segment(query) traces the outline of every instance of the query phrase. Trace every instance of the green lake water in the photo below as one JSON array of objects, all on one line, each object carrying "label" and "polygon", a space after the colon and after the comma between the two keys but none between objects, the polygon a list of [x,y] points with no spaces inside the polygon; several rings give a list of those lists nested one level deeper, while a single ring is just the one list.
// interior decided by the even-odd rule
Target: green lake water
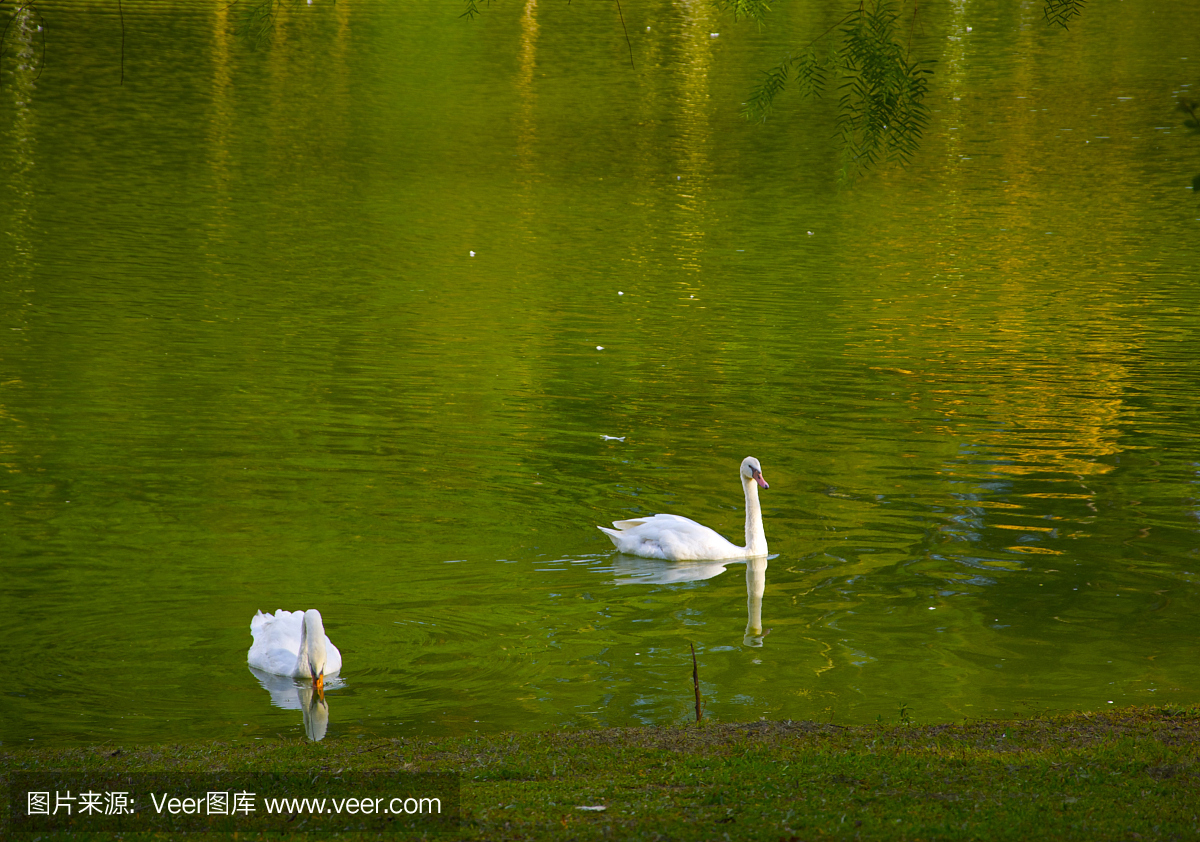
[{"label": "green lake water", "polygon": [[[851,3],[782,4],[765,30],[718,13],[710,2],[623,3],[629,46],[612,3],[502,0],[463,20],[461,3],[326,2],[287,6],[271,42],[252,49],[226,3],[123,2],[124,39],[115,2],[41,2],[11,26],[0,61],[0,627],[7,653],[0,726],[3,745],[230,740],[305,734],[298,702],[282,707],[245,665],[254,611],[318,607],[346,665],[328,693],[328,733],[394,736],[684,722],[694,717],[689,644],[695,644],[707,717],[720,721],[795,719],[941,722],[1195,700],[1200,696],[1200,196],[1200,142],[1174,105],[1200,86],[1200,3],[1092,3],[1068,32],[1045,24],[1040,3],[942,2],[923,12],[913,49],[936,61],[928,132],[910,168],[877,170],[839,187],[835,93],[816,103],[787,95],[765,126],[738,116],[762,70],[833,26]],[[617,555],[595,525],[654,511],[686,515],[741,541],[740,460],[749,454],[762,460],[768,562],[683,566]]]}]

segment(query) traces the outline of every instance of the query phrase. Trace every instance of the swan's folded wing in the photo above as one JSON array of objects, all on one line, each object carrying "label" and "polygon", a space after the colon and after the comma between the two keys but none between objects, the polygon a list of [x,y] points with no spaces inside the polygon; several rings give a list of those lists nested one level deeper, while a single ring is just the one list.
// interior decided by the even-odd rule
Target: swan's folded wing
[{"label": "swan's folded wing", "polygon": [[248,665],[270,673],[285,675],[293,675],[298,657],[303,619],[303,611],[289,612],[280,608],[274,615],[258,612],[251,622],[253,642],[248,653]]},{"label": "swan's folded wing", "polygon": [[286,648],[277,647],[257,643],[249,650],[247,661],[250,667],[272,674],[284,676],[293,676],[296,671],[298,657],[297,653]]},{"label": "swan's folded wing", "polygon": [[612,522],[613,526],[619,529],[632,529],[649,524],[656,528],[680,528],[687,529],[693,527],[706,528],[688,518],[669,514],[656,514],[651,516]]}]

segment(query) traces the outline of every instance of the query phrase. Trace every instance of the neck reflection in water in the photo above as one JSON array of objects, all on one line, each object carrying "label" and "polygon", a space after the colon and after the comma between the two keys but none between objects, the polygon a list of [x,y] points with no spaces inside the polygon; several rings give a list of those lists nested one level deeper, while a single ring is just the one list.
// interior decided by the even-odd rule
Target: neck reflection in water
[{"label": "neck reflection in water", "polygon": [[[305,732],[310,740],[319,741],[325,738],[329,722],[329,705],[327,697],[313,688],[311,681],[297,680],[289,676],[275,675],[249,666],[250,671],[270,694],[272,705],[287,710],[301,710]],[[344,682],[336,677],[327,681],[325,685],[325,691],[343,686]]]},{"label": "neck reflection in water", "polygon": [[[744,563],[739,560],[705,561],[682,561],[670,562],[622,554],[618,554],[614,563],[614,569],[617,575],[616,585],[667,585],[706,580],[724,573],[728,565]],[[762,606],[769,556],[760,556],[746,560],[747,622],[743,642],[747,647],[763,647]]]}]

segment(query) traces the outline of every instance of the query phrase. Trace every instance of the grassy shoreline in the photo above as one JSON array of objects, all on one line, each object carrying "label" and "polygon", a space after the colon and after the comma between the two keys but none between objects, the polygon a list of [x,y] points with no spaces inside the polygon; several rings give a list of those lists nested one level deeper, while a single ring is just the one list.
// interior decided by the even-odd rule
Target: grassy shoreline
[{"label": "grassy shoreline", "polygon": [[[211,743],[176,746],[0,749],[0,774],[51,769],[76,772],[99,769],[144,773],[270,774],[273,770],[328,775],[389,770],[451,772],[461,775],[461,822],[457,830],[428,836],[438,840],[643,839],[699,840],[924,839],[1200,839],[1200,707],[1165,706],[1013,721],[931,726],[906,725],[845,727],[813,723],[774,722],[474,736],[445,739],[331,739],[323,742],[267,741],[252,746]],[[392,834],[384,838],[413,839],[421,836]]]}]

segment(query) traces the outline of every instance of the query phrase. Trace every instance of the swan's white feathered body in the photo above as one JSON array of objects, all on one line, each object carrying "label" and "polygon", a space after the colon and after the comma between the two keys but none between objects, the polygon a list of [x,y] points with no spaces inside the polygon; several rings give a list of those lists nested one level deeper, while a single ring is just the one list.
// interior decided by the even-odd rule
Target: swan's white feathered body
[{"label": "swan's white feathered body", "polygon": [[768,554],[758,497],[758,487],[769,488],[763,477],[758,459],[747,457],[741,464],[740,476],[744,491],[746,508],[746,547],[737,546],[713,530],[682,516],[664,514],[613,522],[613,529],[597,527],[609,537],[620,552],[651,558],[671,560],[711,560],[752,558]]},{"label": "swan's white feathered body", "polygon": [[325,634],[320,613],[316,609],[290,612],[280,609],[274,615],[257,612],[251,623],[253,642],[248,653],[248,662],[250,666],[265,672],[296,678],[313,678],[337,674],[342,664],[341,653]]}]

